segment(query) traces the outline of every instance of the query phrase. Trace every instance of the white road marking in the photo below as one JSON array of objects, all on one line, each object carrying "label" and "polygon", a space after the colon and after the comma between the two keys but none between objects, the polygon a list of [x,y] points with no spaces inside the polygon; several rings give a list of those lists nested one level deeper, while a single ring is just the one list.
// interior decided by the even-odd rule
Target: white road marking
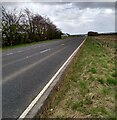
[{"label": "white road marking", "polygon": [[39,53],[43,53],[48,51],[52,49],[47,49],[42,51]]},{"label": "white road marking", "polygon": [[18,51],[18,53],[22,52],[24,51]]},{"label": "white road marking", "polygon": [[35,49],[39,47],[42,47],[40,46],[36,46],[32,49]]},{"label": "white road marking", "polygon": [[[20,50],[14,53],[9,53],[4,55],[10,55],[23,52],[24,51],[32,50],[32,48],[31,48],[27,48],[27,49],[20,51]],[[33,49],[35,49],[40,47],[42,46],[35,46],[37,47],[33,47]]]},{"label": "white road marking", "polygon": [[65,44],[60,44],[63,45]]},{"label": "white road marking", "polygon": [[7,53],[9,54],[5,54],[8,55],[12,55],[14,53]]},{"label": "white road marking", "polygon": [[9,80],[13,80],[13,78],[18,77],[16,76],[20,75],[30,69],[31,69],[42,62],[48,59],[52,56],[53,56],[58,53],[62,51],[62,50],[66,48],[65,46],[64,48],[60,49],[59,50],[54,52],[55,53],[52,53],[41,59],[23,68],[19,70],[8,76],[4,78],[2,82],[0,82],[0,85],[3,84]]},{"label": "white road marking", "polygon": [[34,106],[44,93],[52,83],[59,74],[66,66],[67,65],[68,65],[74,56],[78,51],[85,41],[86,39],[85,37],[85,40],[81,43],[79,47],[77,47],[77,48],[67,60],[60,68],[56,73],[46,85],[42,90],[35,98],[25,110],[20,116],[18,119],[19,120],[22,118],[25,118],[26,116]]},{"label": "white road marking", "polygon": [[8,65],[12,64],[23,61],[23,60],[28,59],[32,57],[36,56],[40,54],[40,52],[34,54],[32,55],[24,57],[26,58],[19,59],[10,63],[3,65],[2,66],[2,67],[6,67]]}]

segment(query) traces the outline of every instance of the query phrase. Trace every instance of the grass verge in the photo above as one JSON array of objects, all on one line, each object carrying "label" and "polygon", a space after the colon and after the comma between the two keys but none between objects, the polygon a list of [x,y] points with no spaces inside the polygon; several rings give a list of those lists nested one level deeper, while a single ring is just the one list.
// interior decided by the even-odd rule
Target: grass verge
[{"label": "grass verge", "polygon": [[11,46],[2,47],[2,49],[3,51],[17,48],[20,48],[33,45],[37,44],[50,42],[58,40],[63,40],[61,39],[57,39],[53,40],[47,40],[36,42],[23,44]]},{"label": "grass verge", "polygon": [[[115,52],[114,45],[112,45],[116,41],[112,40],[111,42],[108,42],[108,44],[111,43],[111,45],[110,46],[103,42],[108,38],[104,36],[99,36],[98,39],[101,39],[97,41],[97,37],[88,37],[82,50],[79,57],[76,56],[72,65],[67,72],[64,77],[64,81],[60,87],[59,91],[57,92],[52,100],[51,105],[49,109],[46,113],[41,116],[43,118],[116,118],[115,101],[115,97],[116,93],[115,89],[117,85],[117,83],[116,79],[117,75],[115,72]],[[109,36],[109,39],[112,39],[116,36]],[[103,37],[102,42],[101,40]]]}]

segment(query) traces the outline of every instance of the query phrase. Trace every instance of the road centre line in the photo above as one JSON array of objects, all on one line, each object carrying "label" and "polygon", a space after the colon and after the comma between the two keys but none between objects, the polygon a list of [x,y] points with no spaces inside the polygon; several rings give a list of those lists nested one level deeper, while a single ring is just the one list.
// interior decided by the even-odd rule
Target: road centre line
[{"label": "road centre line", "polygon": [[[12,53],[8,53],[4,55],[12,55],[18,53],[24,52],[25,51],[32,50],[32,48],[28,48],[24,50],[19,50],[19,51]],[[37,47],[32,47],[35,49],[40,47],[42,46],[35,46]]]},{"label": "road centre line", "polygon": [[40,54],[41,53],[47,52],[48,51],[52,49],[47,49],[45,52],[45,50],[31,55],[25,57],[21,59],[19,59],[17,60],[4,65],[2,65],[2,67],[6,67],[7,65],[14,64],[18,62],[22,61],[26,59],[28,59],[35,56]]},{"label": "road centre line", "polygon": [[65,44],[60,44],[63,45]]},{"label": "road centre line", "polygon": [[9,54],[5,54],[8,55],[12,55],[14,53],[7,53]]},{"label": "road centre line", "polygon": [[44,50],[38,53],[36,53],[32,55],[27,56],[23,58],[19,59],[15,61],[13,61],[4,65],[2,65],[2,68],[8,66],[6,65],[15,64],[17,62],[24,61],[22,60],[28,59],[37,55],[40,54],[44,53],[51,50],[50,48],[45,50]]},{"label": "road centre line", "polygon": [[24,51],[18,51],[18,53],[22,52]]},{"label": "road centre line", "polygon": [[50,49],[50,48],[45,50],[44,50],[39,53],[42,53],[46,52],[52,49]]},{"label": "road centre line", "polygon": [[65,48],[60,49],[57,51],[53,53],[52,53],[45,57],[41,59],[40,60],[33,63],[29,65],[28,66],[21,69],[8,76],[3,79],[2,84],[3,84],[9,80],[13,80],[13,78],[18,77],[16,76],[23,74],[21,73],[25,72],[30,69],[34,67],[47,59],[54,55],[58,53],[67,47],[63,47]]}]

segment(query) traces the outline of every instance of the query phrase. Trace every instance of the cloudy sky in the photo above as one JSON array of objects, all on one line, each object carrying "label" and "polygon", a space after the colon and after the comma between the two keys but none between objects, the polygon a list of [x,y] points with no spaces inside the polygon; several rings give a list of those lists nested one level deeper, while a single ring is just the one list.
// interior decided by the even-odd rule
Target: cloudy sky
[{"label": "cloudy sky", "polygon": [[30,9],[36,13],[37,11],[40,15],[44,16],[48,16],[54,24],[56,24],[58,28],[60,28],[64,33],[77,34],[86,33],[91,30],[101,32],[114,32],[115,30],[115,3],[113,2],[35,2],[29,1],[31,2],[19,2],[15,3],[11,2],[5,2],[1,4],[10,10],[14,8],[21,9],[26,7]]}]

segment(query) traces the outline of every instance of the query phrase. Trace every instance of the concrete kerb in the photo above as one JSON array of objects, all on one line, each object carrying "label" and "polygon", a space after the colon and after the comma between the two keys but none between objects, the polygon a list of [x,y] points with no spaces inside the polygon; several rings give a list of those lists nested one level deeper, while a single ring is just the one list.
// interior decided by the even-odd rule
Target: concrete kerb
[{"label": "concrete kerb", "polygon": [[75,56],[78,52],[85,42],[87,38],[87,36],[82,43],[80,45],[72,54],[67,60],[61,67],[57,72],[51,79],[47,84],[37,96],[32,102],[20,116],[18,119],[23,118],[39,118],[42,113],[47,110],[49,106],[51,103],[51,97],[53,96],[57,89],[57,85],[58,87],[62,79],[62,76],[64,76],[65,71]]}]

